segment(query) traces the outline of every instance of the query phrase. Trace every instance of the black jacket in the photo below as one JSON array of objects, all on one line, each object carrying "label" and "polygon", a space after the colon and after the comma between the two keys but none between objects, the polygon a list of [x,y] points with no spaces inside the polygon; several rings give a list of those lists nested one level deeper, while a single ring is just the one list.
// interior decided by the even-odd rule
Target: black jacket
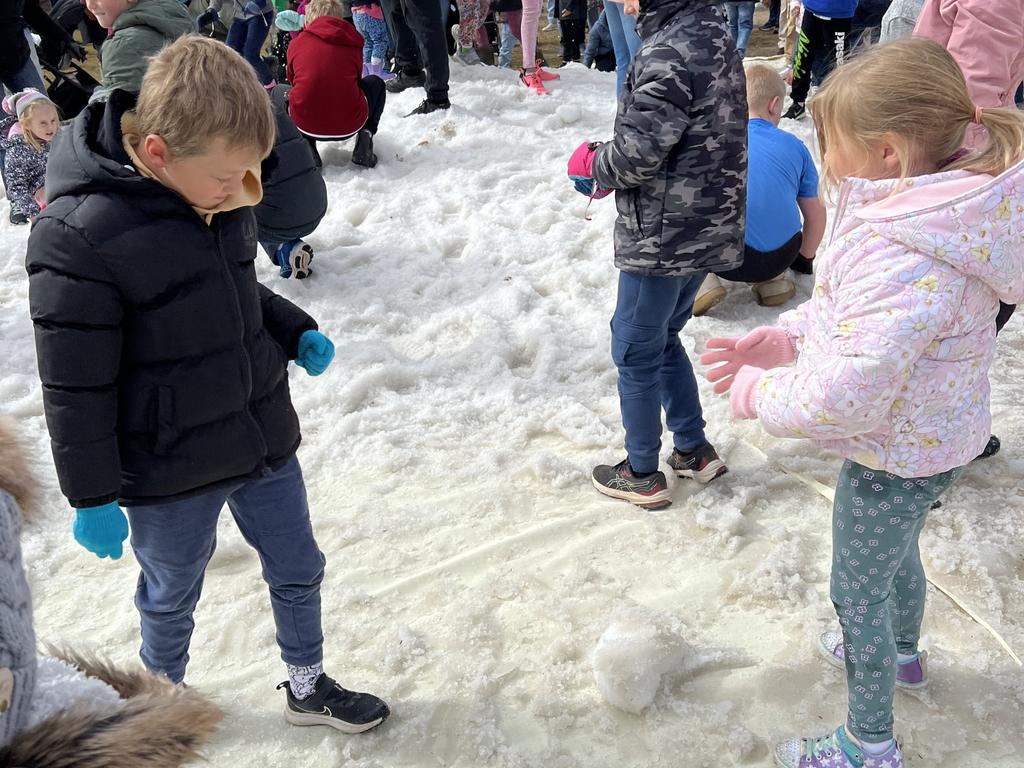
[{"label": "black jacket", "polygon": [[6,78],[18,72],[30,55],[29,45],[24,33],[25,22],[23,16],[24,5],[23,0],[3,0],[0,4],[0,77]]},{"label": "black jacket", "polygon": [[299,336],[317,325],[304,312],[258,283],[255,276],[256,226],[252,208],[216,214],[209,227],[185,200],[157,182],[140,176],[131,166],[121,144],[120,118],[133,102],[129,95],[116,90],[107,104],[92,104],[54,142],[46,182],[50,203],[35,224],[28,245],[27,268],[30,278],[30,301],[46,415],[58,477],[64,493],[75,507],[99,505],[119,498],[125,506],[158,503],[198,494],[274,470],[290,458],[300,442],[299,424],[289,397],[286,365],[296,356]]},{"label": "black jacket", "polygon": [[277,123],[277,134],[273,151],[264,162],[261,169],[264,197],[255,209],[259,242],[280,243],[307,236],[315,230],[327,211],[327,197],[326,186],[309,143],[288,115],[286,98],[287,86],[278,86],[271,95]]},{"label": "black jacket", "polygon": [[616,190],[615,264],[620,270],[652,276],[679,276],[693,273],[726,271],[741,264],[743,252],[747,155],[747,106],[743,68],[720,9],[713,0],[641,0],[638,28],[643,44],[633,59],[619,102],[613,140],[599,146],[593,161],[593,176],[601,185]]}]

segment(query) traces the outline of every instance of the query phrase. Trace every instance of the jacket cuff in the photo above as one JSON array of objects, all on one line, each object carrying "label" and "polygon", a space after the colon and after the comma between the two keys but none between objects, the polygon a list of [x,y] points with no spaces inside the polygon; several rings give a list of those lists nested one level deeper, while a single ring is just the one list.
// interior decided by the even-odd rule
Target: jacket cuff
[{"label": "jacket cuff", "polygon": [[69,498],[68,501],[71,507],[75,509],[82,509],[101,506],[118,501],[119,495],[116,493],[90,498],[75,499]]},{"label": "jacket cuff", "polygon": [[730,395],[730,405],[733,417],[737,419],[757,419],[756,400],[756,389],[758,383],[765,372],[763,369],[750,366],[744,366],[737,372],[732,385]]}]

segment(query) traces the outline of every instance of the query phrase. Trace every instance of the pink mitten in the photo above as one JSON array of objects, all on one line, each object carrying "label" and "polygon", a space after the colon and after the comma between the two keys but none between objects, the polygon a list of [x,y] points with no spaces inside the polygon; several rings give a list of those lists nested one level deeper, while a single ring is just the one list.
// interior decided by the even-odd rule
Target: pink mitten
[{"label": "pink mitten", "polygon": [[706,347],[708,351],[700,356],[700,363],[705,366],[716,365],[704,374],[708,380],[715,383],[714,390],[716,394],[721,394],[729,390],[738,371],[744,366],[753,366],[765,370],[791,363],[796,357],[796,351],[792,339],[786,331],[776,327],[763,326],[756,328],[741,338],[713,338],[708,340]]},{"label": "pink mitten", "polygon": [[756,404],[756,386],[764,373],[764,369],[747,365],[743,365],[735,375],[730,394],[730,405],[733,417],[737,419],[757,419]]},{"label": "pink mitten", "polygon": [[576,149],[570,157],[567,168],[567,172],[570,178],[593,178],[592,167],[593,159],[597,144],[585,141],[576,148]]}]

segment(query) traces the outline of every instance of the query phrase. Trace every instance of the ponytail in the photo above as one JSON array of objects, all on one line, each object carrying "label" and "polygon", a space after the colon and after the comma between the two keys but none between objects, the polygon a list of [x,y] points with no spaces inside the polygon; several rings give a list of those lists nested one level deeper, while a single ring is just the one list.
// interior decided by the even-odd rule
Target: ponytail
[{"label": "ponytail", "polygon": [[997,176],[1024,159],[1024,113],[1014,108],[983,108],[977,107],[971,121],[984,127],[987,132],[987,143],[978,150],[970,153],[948,166],[948,169],[964,170]]}]

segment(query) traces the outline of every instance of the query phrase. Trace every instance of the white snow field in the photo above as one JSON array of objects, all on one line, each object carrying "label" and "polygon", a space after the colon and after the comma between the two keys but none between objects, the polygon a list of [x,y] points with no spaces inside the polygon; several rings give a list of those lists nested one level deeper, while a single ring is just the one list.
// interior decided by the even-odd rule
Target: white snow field
[{"label": "white snow field", "polygon": [[[225,514],[197,616],[187,681],[213,696],[227,713],[208,755],[212,766],[345,766],[349,768],[588,768],[765,766],[779,738],[826,732],[845,717],[844,677],[815,656],[814,637],[835,624],[828,593],[831,507],[821,495],[779,465],[832,487],[841,461],[806,442],[770,439],[754,422],[731,423],[728,407],[701,379],[709,436],[729,463],[730,473],[706,488],[675,480],[673,506],[655,514],[600,496],[589,484],[591,467],[624,456],[608,328],[617,277],[612,262],[613,200],[595,201],[585,222],[586,201],[565,178],[565,159],[580,140],[608,138],[614,114],[613,76],[568,66],[546,99],[529,94],[507,70],[454,68],[451,112],[403,119],[423,92],[390,98],[377,142],[380,165],[369,172],[349,165],[350,145],[330,145],[323,153],[331,197],[329,216],[310,239],[317,252],[312,279],[284,282],[261,256],[261,279],[315,316],[338,347],[334,365],[319,379],[293,368],[293,394],[306,437],[300,450],[318,539],[329,561],[323,599],[327,670],[344,685],[384,695],[394,712],[382,729],[360,736],[286,726],[282,718],[284,672],[257,559]],[[0,228],[0,404],[21,423],[46,490],[46,512],[24,535],[39,637],[135,663],[139,630],[132,598],[137,571],[133,556],[101,561],[72,541],[69,509],[56,488],[36,373],[23,260],[28,229],[11,227],[4,206]],[[1001,337],[993,378],[994,428],[1005,448],[994,460],[974,464],[930,520],[921,541],[929,575],[959,596],[1024,655],[1024,370],[1024,325],[1018,316]],[[897,729],[912,767],[1024,766],[1024,674],[990,634],[933,589],[924,631],[933,681],[925,693],[896,695]],[[778,314],[756,305],[747,287],[738,284],[711,316],[692,321],[682,335],[691,354],[713,335],[739,335]],[[808,121],[785,125],[811,139]],[[800,299],[808,297],[812,278],[799,278]]]}]

